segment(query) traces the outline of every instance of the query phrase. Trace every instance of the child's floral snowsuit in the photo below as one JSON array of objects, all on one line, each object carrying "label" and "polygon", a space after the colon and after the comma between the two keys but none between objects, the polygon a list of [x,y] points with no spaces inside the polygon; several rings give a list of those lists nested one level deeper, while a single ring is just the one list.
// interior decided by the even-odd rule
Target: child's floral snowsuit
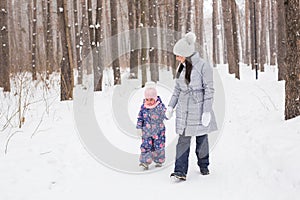
[{"label": "child's floral snowsuit", "polygon": [[149,109],[142,105],[137,119],[137,124],[136,129],[142,129],[142,143],[140,147],[141,151],[140,160],[141,163],[145,163],[150,164],[152,160],[156,163],[163,163],[165,160],[165,126],[163,122],[165,118],[165,114],[166,108],[162,102],[159,96],[157,98],[158,105],[156,107]]}]

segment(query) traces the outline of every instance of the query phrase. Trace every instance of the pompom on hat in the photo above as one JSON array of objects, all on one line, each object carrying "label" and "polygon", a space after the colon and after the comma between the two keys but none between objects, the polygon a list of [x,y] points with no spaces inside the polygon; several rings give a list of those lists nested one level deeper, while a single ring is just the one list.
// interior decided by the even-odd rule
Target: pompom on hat
[{"label": "pompom on hat", "polygon": [[195,48],[196,36],[193,32],[187,32],[184,37],[177,41],[175,45],[174,44],[173,53],[176,55],[185,57],[189,57],[195,52]]},{"label": "pompom on hat", "polygon": [[152,81],[149,81],[145,83],[145,89],[148,88],[156,88],[156,83]]}]

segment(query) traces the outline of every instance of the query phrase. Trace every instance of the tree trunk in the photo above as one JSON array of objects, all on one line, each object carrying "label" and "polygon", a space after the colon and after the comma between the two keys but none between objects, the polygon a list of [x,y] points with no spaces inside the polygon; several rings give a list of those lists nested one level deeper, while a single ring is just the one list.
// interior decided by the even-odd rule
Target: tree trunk
[{"label": "tree trunk", "polygon": [[186,32],[188,32],[192,31],[192,0],[187,0],[187,12],[186,27]]},{"label": "tree trunk", "polygon": [[195,2],[195,14],[196,18],[195,25],[195,33],[197,37],[197,40],[199,44],[198,50],[201,57],[205,57],[204,48],[204,32],[203,17],[204,19],[203,7],[204,1],[202,0],[198,0],[196,1]]},{"label": "tree trunk", "polygon": [[75,42],[76,58],[76,62],[78,74],[77,79],[77,84],[82,84],[83,72],[81,59],[80,48],[80,32],[78,11],[79,12],[78,8],[79,8],[78,4],[78,0],[73,0],[74,12],[74,18],[75,36]]},{"label": "tree trunk", "polygon": [[[120,70],[119,57],[118,44],[118,40],[113,38],[111,47],[112,59],[113,60],[112,65],[114,77],[114,85],[122,84],[121,83],[121,77]],[[118,33],[118,24],[117,1],[115,0],[110,0],[111,18],[111,37],[116,36]]]},{"label": "tree trunk", "polygon": [[286,62],[287,70],[285,90],[285,120],[290,119],[296,117],[300,115],[300,37],[299,33],[300,27],[300,5],[299,0],[288,0],[290,1],[285,0],[284,4],[285,4],[286,27],[287,45],[287,51]]},{"label": "tree trunk", "polygon": [[[25,53],[25,45],[23,35],[23,24],[22,9],[23,11],[22,5],[20,1],[17,1],[15,6],[13,7],[17,10],[16,15],[17,22],[16,20],[17,28],[16,26],[17,36],[17,40],[16,42],[17,46],[17,50],[18,54],[15,57],[15,58],[17,62],[18,71],[23,71],[24,69],[24,65],[25,67],[27,63],[26,61],[27,57]],[[32,58],[28,61],[32,62]],[[32,66],[31,64],[31,69],[29,70],[32,70]],[[33,25],[34,27],[34,22]],[[35,63],[37,63],[36,61]],[[36,35],[36,32],[35,33]]]},{"label": "tree trunk", "polygon": [[251,44],[250,40],[251,32],[249,27],[250,25],[250,9],[249,0],[245,0],[245,49],[246,47],[245,54],[245,58],[244,60],[245,64],[249,65],[251,62]]},{"label": "tree trunk", "polygon": [[0,28],[1,26],[0,33],[0,52],[1,56],[0,63],[0,87],[4,87],[3,88],[5,92],[9,92],[10,90],[10,65],[9,61],[10,57],[9,52],[9,45],[8,26],[8,16],[7,1],[5,0],[1,0],[0,3]]},{"label": "tree trunk", "polygon": [[[7,2],[7,13],[9,13],[9,15],[7,25],[9,25],[8,30],[9,28],[10,33],[8,37],[9,37],[9,56],[10,70],[11,73],[14,73],[14,69],[16,65],[16,58],[12,56],[17,50],[17,39],[15,21],[14,13],[15,11],[13,6],[12,5],[14,4],[14,0],[10,0],[12,1],[4,1],[3,3]],[[29,21],[31,15],[29,16],[28,16],[30,12],[31,8],[31,7],[28,3],[28,6],[30,6],[30,9],[28,9],[28,14],[27,12],[28,20]],[[0,17],[1,18],[0,20],[1,22],[1,19],[5,20],[5,17]],[[31,53],[29,52],[30,53],[25,55],[30,55],[30,59],[31,57]],[[30,25],[27,26],[31,27]],[[1,13],[1,8],[0,11]],[[1,16],[3,15],[2,13]],[[4,78],[3,80],[5,80]],[[0,81],[1,83],[1,79]],[[31,47],[31,44],[30,45]]]},{"label": "tree trunk", "polygon": [[151,81],[156,82],[159,80],[158,60],[158,48],[157,50],[158,43],[158,39],[157,35],[158,33],[155,28],[157,28],[157,16],[156,18],[157,12],[157,1],[155,0],[149,0],[149,24],[151,29],[152,27],[149,37],[150,48],[149,52],[150,66],[150,73]]},{"label": "tree trunk", "polygon": [[97,0],[96,18],[95,35],[95,40],[97,48],[95,59],[96,67],[94,70],[94,83],[96,83],[95,87],[94,85],[94,90],[97,91],[102,91],[103,70],[104,66],[103,62],[104,48],[102,43],[103,39],[103,29],[102,18],[103,14],[102,10],[103,10],[102,0]]},{"label": "tree trunk", "polygon": [[36,69],[37,65],[36,64],[37,56],[36,58],[37,38],[37,0],[33,0],[33,21],[32,44],[32,57],[31,61],[32,61],[31,65],[32,73],[32,78],[33,80],[37,80]]},{"label": "tree trunk", "polygon": [[260,28],[258,27],[257,26],[257,11],[256,0],[252,1],[251,0],[249,4],[250,10],[250,15],[251,39],[251,61],[252,69],[255,69],[256,71],[256,79],[258,79],[258,69],[259,71],[258,62],[258,53],[257,34],[258,36],[257,31]]},{"label": "tree trunk", "polygon": [[46,78],[48,79],[50,74],[52,74],[54,65],[54,56],[53,51],[54,53],[53,44],[53,34],[51,20],[52,22],[52,14],[51,1],[47,1],[47,9],[46,26],[46,60]]},{"label": "tree trunk", "polygon": [[[141,43],[140,45],[141,41],[140,40],[136,40],[135,39],[134,44],[136,48],[132,53],[131,57],[130,57],[133,68],[135,68],[134,72],[137,79],[138,75],[139,57],[141,51],[139,47],[140,47]],[[140,24],[141,15],[140,6],[140,2],[139,0],[135,0],[135,22],[136,34],[138,34],[140,33],[136,30],[139,28]]]},{"label": "tree trunk", "polygon": [[88,18],[86,1],[85,0],[81,0],[82,13],[81,24],[80,36],[81,40],[81,45],[82,43],[81,50],[81,71],[87,70],[86,71],[86,72],[89,76],[92,72],[92,64],[89,58],[89,56],[92,50],[91,49],[90,36],[89,31]]},{"label": "tree trunk", "polygon": [[[147,45],[147,29],[142,29],[141,32],[141,37],[142,43],[141,58],[142,76],[142,87],[144,86],[147,81],[147,70],[146,65],[148,61],[147,58],[147,49],[145,48]],[[146,19],[148,7],[147,6],[147,2],[145,1],[141,1],[141,23],[144,28],[146,27]]]},{"label": "tree trunk", "polygon": [[237,22],[236,15],[237,17],[236,10],[236,5],[235,0],[231,1],[231,9],[232,25],[233,41],[234,59],[234,64],[233,68],[235,75],[236,78],[239,79],[240,79],[239,66],[239,48],[238,33],[237,26]]},{"label": "tree trunk", "polygon": [[223,0],[222,0],[222,4],[224,24],[226,43],[227,54],[228,64],[229,73],[231,74],[235,73],[235,68],[236,70],[235,64],[236,66],[235,61],[233,41],[232,22],[233,16],[232,18],[231,11],[231,1]]},{"label": "tree trunk", "polygon": [[70,31],[68,25],[67,0],[58,0],[58,9],[60,24],[61,39],[62,51],[63,57],[60,64],[61,68],[61,101],[74,99],[73,98],[73,72],[72,55],[70,35]]},{"label": "tree trunk", "polygon": [[239,62],[241,63],[245,63],[244,61],[246,48],[245,47],[245,32],[244,21],[242,19],[243,16],[237,4],[234,5],[236,5],[237,21],[238,37],[238,44],[240,45],[240,49],[238,49],[239,53]]},{"label": "tree trunk", "polygon": [[216,67],[216,66],[219,62],[219,50],[218,52],[219,47],[218,42],[219,44],[218,35],[219,37],[219,33],[218,26],[219,28],[218,15],[218,2],[217,0],[213,0],[213,14],[212,23],[213,39],[212,37],[213,43],[212,55],[213,57],[213,66]]},{"label": "tree trunk", "polygon": [[[173,52],[172,50],[175,43],[174,40],[174,35],[173,31],[175,31],[175,22],[176,22],[175,18],[176,0],[175,2],[175,6],[172,6],[174,5],[170,3],[169,4],[170,0],[167,0],[166,3],[167,4],[165,7],[167,17],[166,22],[166,27],[167,31],[166,36],[166,40],[165,44],[166,46],[166,50],[164,53],[164,60],[166,60],[167,68],[169,72],[170,68],[174,79],[175,75],[175,72],[176,68],[175,63],[176,61],[174,57]],[[178,5],[178,0],[177,3]]]},{"label": "tree trunk", "polygon": [[[180,16],[179,11],[180,0],[175,0],[174,7],[174,32],[177,33],[179,32],[179,21],[180,17],[178,16]],[[172,68],[173,79],[174,78],[175,78],[177,66],[176,63],[177,63],[176,61],[176,57],[173,53],[173,50],[170,57],[172,59],[171,63],[173,63]],[[174,45],[177,41],[177,38],[173,38],[173,43],[171,47],[172,50]]]},{"label": "tree trunk", "polygon": [[[135,53],[137,50],[135,45],[136,41],[135,40],[134,35],[130,34],[129,36],[130,46],[130,51],[129,55],[130,57],[129,62],[130,74],[129,78],[132,79],[136,79],[138,74],[138,68],[139,67],[135,66],[135,62],[134,62],[136,54]],[[135,23],[134,23],[136,18],[135,13],[138,12],[133,9],[136,9],[134,3],[131,3],[131,0],[129,0],[127,1],[128,7],[128,21],[129,31],[133,31],[135,28]],[[138,23],[137,21],[136,23]]]},{"label": "tree trunk", "polygon": [[269,34],[270,52],[270,65],[276,65],[276,42],[275,38],[276,34],[275,24],[277,19],[277,9],[275,9],[275,7],[276,1],[269,1],[269,6],[270,8],[268,9],[269,17]]},{"label": "tree trunk", "polygon": [[285,20],[286,22],[285,15],[284,4],[283,0],[279,0],[277,3],[277,10],[278,16],[277,25],[278,29],[280,26],[280,31],[278,31],[277,36],[278,53],[277,57],[278,67],[278,81],[285,80],[285,79],[287,72],[285,60],[286,54],[286,42],[287,44],[286,37],[286,25]]},{"label": "tree trunk", "polygon": [[87,2],[88,2],[87,6],[88,4],[87,12],[88,10],[88,24],[89,28],[90,44],[92,49],[96,46],[95,41],[95,34],[93,20],[92,4],[92,0],[88,0]]},{"label": "tree trunk", "polygon": [[267,28],[266,19],[266,2],[267,1],[263,0],[261,2],[261,31],[262,29],[260,36],[260,68],[261,72],[264,72],[264,66],[266,63],[266,44],[266,33],[267,31],[266,26]]}]

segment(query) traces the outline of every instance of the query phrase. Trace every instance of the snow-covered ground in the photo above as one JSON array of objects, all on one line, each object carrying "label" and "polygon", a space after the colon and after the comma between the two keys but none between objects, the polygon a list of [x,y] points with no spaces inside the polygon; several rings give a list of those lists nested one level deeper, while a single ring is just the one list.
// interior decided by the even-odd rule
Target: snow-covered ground
[{"label": "snow-covered ground", "polygon": [[[284,121],[284,83],[276,81],[276,68],[268,67],[265,73],[259,74],[260,80],[254,80],[254,72],[246,67],[241,68],[241,82],[228,74],[226,66],[217,66],[225,92],[226,117],[219,137],[210,154],[210,176],[201,176],[196,163],[196,157],[192,146],[190,157],[190,164],[187,182],[175,183],[170,180],[169,175],[173,169],[173,157],[169,157],[169,163],[161,169],[151,169],[153,173],[127,173],[112,169],[100,163],[82,143],[74,115],[73,101],[59,103],[59,92],[47,93],[57,98],[55,102],[47,101],[49,105],[45,106],[45,100],[33,105],[27,112],[25,124],[21,129],[15,129],[8,128],[0,133],[0,200],[16,200],[91,199],[184,199],[223,199],[290,200],[297,199],[300,195],[300,177],[299,173],[300,165],[300,117],[288,121]],[[122,151],[137,154],[139,150],[139,139],[125,134],[121,131],[120,126],[113,115],[113,98],[115,87],[105,86],[104,91],[94,93],[94,112],[99,125],[108,141]],[[136,88],[126,103],[130,120],[133,125],[141,101],[143,90]],[[170,142],[176,139],[174,132],[174,119],[166,122],[167,130],[167,148],[173,148]],[[158,90],[165,104],[167,104],[171,93],[168,89],[158,86]],[[7,101],[4,96],[0,95],[2,103]],[[133,165],[138,165],[137,159]],[[49,107],[49,111],[44,109]]]}]

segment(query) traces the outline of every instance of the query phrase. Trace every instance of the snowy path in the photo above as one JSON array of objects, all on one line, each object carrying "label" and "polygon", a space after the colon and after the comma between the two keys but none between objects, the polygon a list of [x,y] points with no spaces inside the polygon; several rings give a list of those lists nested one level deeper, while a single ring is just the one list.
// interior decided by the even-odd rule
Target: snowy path
[{"label": "snowy path", "polygon": [[[218,142],[211,152],[211,175],[204,177],[200,175],[196,163],[193,146],[191,150],[188,180],[179,184],[171,182],[168,176],[173,169],[173,164],[152,173],[142,174],[130,174],[118,172],[104,166],[91,157],[81,144],[75,129],[72,104],[68,102],[60,103],[56,105],[55,113],[48,118],[49,122],[40,127],[45,131],[37,133],[31,140],[32,130],[28,127],[13,137],[9,145],[8,153],[4,156],[3,149],[8,133],[0,133],[1,148],[0,163],[0,200],[20,200],[85,199],[89,200],[106,198],[113,199],[211,199],[218,200],[222,199],[235,200],[246,199],[271,200],[296,199],[300,194],[300,177],[299,173],[300,165],[299,157],[300,151],[300,117],[287,121],[283,121],[283,83],[268,81],[255,82],[251,81],[237,81],[230,77],[224,75],[223,82],[226,93],[226,116],[223,133]],[[95,94],[95,109],[101,108],[101,102],[108,101],[111,94],[108,90],[105,94]],[[133,140],[129,143],[116,142],[122,148],[138,152],[138,141]],[[97,118],[109,125],[114,124],[107,115],[109,108],[104,112],[96,113]],[[117,127],[111,127],[112,131]]]}]

